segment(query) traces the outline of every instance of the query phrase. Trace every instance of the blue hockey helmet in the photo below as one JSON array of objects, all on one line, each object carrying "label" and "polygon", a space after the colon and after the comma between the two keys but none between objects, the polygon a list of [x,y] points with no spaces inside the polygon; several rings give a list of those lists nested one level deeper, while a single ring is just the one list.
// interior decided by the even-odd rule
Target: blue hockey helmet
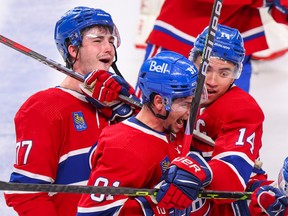
[{"label": "blue hockey helmet", "polygon": [[195,65],[184,56],[175,52],[169,51],[162,51],[155,56],[145,61],[140,69],[138,80],[139,86],[142,92],[142,102],[146,103],[150,101],[150,95],[153,93],[159,94],[163,97],[166,111],[170,111],[173,99],[187,97],[193,95],[196,87],[198,75],[198,71]]},{"label": "blue hockey helmet", "polygon": [[[245,55],[245,51],[243,39],[240,33],[237,29],[229,27],[224,25],[218,24],[218,26],[214,40],[214,43],[211,54],[211,57],[217,57],[223,60],[229,61],[233,63],[238,67],[234,74],[233,79],[237,79],[240,77],[243,65],[242,65]],[[208,32],[208,27],[206,27],[202,33],[197,36],[194,46],[191,51],[189,57],[190,60],[195,60],[199,54],[203,53],[205,43]]]},{"label": "blue hockey helmet", "polygon": [[55,42],[58,49],[65,62],[68,56],[67,41],[69,40],[72,45],[77,46],[81,45],[82,41],[82,37],[81,34],[84,29],[91,26],[98,25],[108,26],[111,30],[111,34],[115,37],[117,42],[116,47],[119,47],[121,42],[117,27],[115,25],[110,14],[100,9],[96,9],[87,7],[79,6],[81,7],[76,7],[66,12],[56,24],[55,28],[54,37]]}]

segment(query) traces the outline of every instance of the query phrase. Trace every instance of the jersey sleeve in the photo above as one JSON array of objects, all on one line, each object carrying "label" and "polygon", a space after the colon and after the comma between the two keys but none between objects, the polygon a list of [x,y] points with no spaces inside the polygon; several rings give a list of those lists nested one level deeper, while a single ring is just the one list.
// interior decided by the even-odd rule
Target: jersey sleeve
[{"label": "jersey sleeve", "polygon": [[[58,165],[58,138],[61,137],[60,130],[57,126],[59,124],[54,124],[48,120],[44,115],[43,117],[41,110],[31,108],[29,105],[21,108],[15,116],[16,140],[16,163],[14,164],[14,168],[10,178],[10,182],[29,183],[40,183],[49,184],[54,183]],[[19,192],[6,192],[5,197],[8,206],[13,206],[20,216],[25,213],[25,215],[56,215],[56,211],[52,202],[51,197],[46,193],[36,193],[38,192],[29,193]]]},{"label": "jersey sleeve", "polygon": [[245,191],[249,180],[253,171],[255,160],[259,158],[259,152],[262,145],[262,126],[264,119],[263,112],[253,98],[247,95],[237,88],[229,91],[203,112],[200,118],[205,124],[202,128],[207,134],[215,140],[215,147],[211,149],[210,155],[211,159],[208,163],[213,171],[213,178],[211,183],[207,189],[229,191]]}]

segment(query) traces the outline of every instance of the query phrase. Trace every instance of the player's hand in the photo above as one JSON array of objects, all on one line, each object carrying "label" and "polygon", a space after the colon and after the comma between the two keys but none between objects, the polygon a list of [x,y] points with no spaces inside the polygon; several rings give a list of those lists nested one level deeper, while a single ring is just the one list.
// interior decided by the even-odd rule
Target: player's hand
[{"label": "player's hand", "polygon": [[140,105],[140,101],[134,94],[134,89],[121,77],[104,70],[95,70],[86,75],[85,78],[84,83],[80,85],[81,90],[84,94],[89,102],[98,108],[98,110],[108,118],[113,121],[117,118],[126,118],[130,116],[136,112],[138,108],[132,107],[131,103],[120,101],[119,94],[126,96],[139,103]]},{"label": "player's hand", "polygon": [[185,209],[191,205],[192,201],[196,199],[201,189],[206,186],[211,182],[212,178],[212,173],[208,164],[198,153],[194,152],[189,152],[186,157],[179,157],[173,160],[170,167],[165,173],[163,177],[164,182],[162,183],[156,196],[156,199],[158,203],[158,206],[167,209],[174,208],[181,209]]},{"label": "player's hand", "polygon": [[85,78],[83,85],[80,86],[83,93],[103,104],[106,104],[115,101],[119,100],[119,94],[122,94],[129,97],[130,95],[134,94],[134,90],[124,79],[117,75],[104,70],[94,70],[86,75]]},{"label": "player's hand", "polygon": [[254,216],[263,215],[276,216],[284,216],[288,214],[288,209],[287,211],[288,203],[287,198],[285,197],[283,193],[280,192],[280,190],[272,186],[262,186],[255,190],[252,195],[251,200],[249,207],[251,215]]}]

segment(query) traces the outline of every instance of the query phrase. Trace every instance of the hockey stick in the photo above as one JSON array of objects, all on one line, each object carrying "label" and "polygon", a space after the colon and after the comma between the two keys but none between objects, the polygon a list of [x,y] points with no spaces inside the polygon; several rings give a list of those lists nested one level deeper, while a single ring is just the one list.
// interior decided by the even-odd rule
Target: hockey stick
[{"label": "hockey stick", "polygon": [[[41,192],[48,192],[69,193],[92,194],[105,194],[116,195],[139,196],[147,196],[151,195],[155,196],[159,189],[148,189],[142,188],[140,189],[124,187],[116,187],[88,186],[74,185],[40,184],[14,183],[13,183],[0,181],[0,190],[5,191],[18,191]],[[202,190],[198,196],[199,198],[212,199],[229,199],[246,200],[251,199],[252,192],[240,192],[220,191],[216,191]]]},{"label": "hockey stick", "polygon": [[211,54],[215,36],[217,30],[218,22],[220,15],[222,7],[222,1],[224,0],[215,0],[214,2],[210,20],[207,37],[205,43],[203,52],[199,71],[199,75],[197,80],[197,84],[194,97],[191,105],[189,118],[186,127],[185,134],[183,142],[183,147],[182,154],[185,155],[189,152],[192,140],[194,126],[196,122],[196,119],[198,112],[203,89],[206,76],[207,66],[208,68],[210,55]]},{"label": "hockey stick", "polygon": [[[33,58],[42,63],[51,67],[82,82],[84,81],[84,77],[80,74],[72,70],[71,70],[64,66],[32,50],[7,38],[2,35],[0,35],[0,42],[28,56]],[[214,141],[209,137],[204,134],[200,134],[199,132],[194,132],[195,137],[208,144],[209,145],[213,145]],[[128,97],[122,95],[118,96],[125,102],[127,102],[137,107],[137,108],[141,108],[142,104],[141,104],[134,100]]]},{"label": "hockey stick", "polygon": [[[84,81],[84,76],[72,70],[71,70],[64,66],[30,49],[7,38],[2,35],[0,35],[0,42],[26,55],[35,59],[40,62],[53,68],[65,74],[78,80],[82,82]],[[123,95],[119,95],[119,96],[121,100],[130,104],[138,108],[140,108],[142,105],[136,101],[128,97]]]}]

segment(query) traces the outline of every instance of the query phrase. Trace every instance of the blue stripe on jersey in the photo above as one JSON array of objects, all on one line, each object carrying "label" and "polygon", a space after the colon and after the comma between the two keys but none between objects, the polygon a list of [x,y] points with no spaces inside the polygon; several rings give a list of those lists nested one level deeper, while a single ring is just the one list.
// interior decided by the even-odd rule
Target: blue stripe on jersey
[{"label": "blue stripe on jersey", "polygon": [[51,182],[44,181],[39,179],[31,178],[21,174],[13,172],[10,177],[10,182],[21,183],[26,183],[43,184],[50,184]]},{"label": "blue stripe on jersey", "polygon": [[232,203],[231,204],[234,214],[234,216],[248,216],[250,215],[249,210],[248,204],[246,200],[239,200],[237,201],[236,201]]},{"label": "blue stripe on jersey", "polygon": [[163,32],[164,33],[179,41],[192,47],[194,46],[194,42],[188,40],[182,37],[163,27],[158,25],[155,25],[153,29],[157,31]]},{"label": "blue stripe on jersey", "polygon": [[151,206],[150,205],[147,199],[143,197],[137,197],[136,199],[140,205],[145,216],[148,215],[146,216],[154,215],[154,213]]},{"label": "blue stripe on jersey", "polygon": [[262,31],[257,33],[256,33],[252,35],[245,37],[243,37],[243,41],[246,42],[254,39],[257,38],[264,36],[265,36],[265,35],[264,31]]},{"label": "blue stripe on jersey", "polygon": [[244,158],[239,155],[232,155],[234,154],[222,157],[221,156],[221,160],[226,162],[230,164],[234,167],[235,167],[238,172],[243,179],[244,179],[245,183],[247,183],[249,179],[253,168],[250,163],[247,162]]},{"label": "blue stripe on jersey", "polygon": [[83,154],[74,155],[69,157],[65,160],[60,163],[59,164],[55,182],[55,184],[70,184],[85,181],[87,181],[89,177],[91,171],[89,165],[89,153],[81,153]]}]

